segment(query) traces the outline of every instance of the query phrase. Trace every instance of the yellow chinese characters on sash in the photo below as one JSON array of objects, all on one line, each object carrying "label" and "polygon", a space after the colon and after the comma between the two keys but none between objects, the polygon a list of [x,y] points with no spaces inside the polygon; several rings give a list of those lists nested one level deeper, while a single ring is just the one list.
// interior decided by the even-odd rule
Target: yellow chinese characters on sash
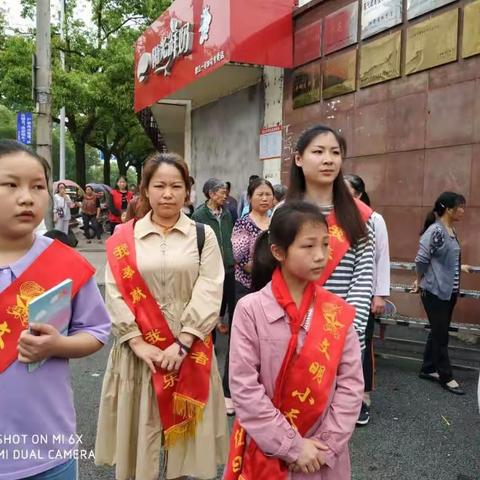
[{"label": "yellow chinese characters on sash", "polygon": [[[93,267],[77,252],[58,241],[54,241],[42,252],[22,274],[3,291],[0,297],[0,373],[7,369],[18,357],[17,344],[22,331],[28,328],[28,306],[30,302],[50,289],[69,278],[73,281],[72,295],[75,296],[80,289],[90,279],[94,272]],[[55,264],[56,268],[50,268]]]},{"label": "yellow chinese characters on sash", "polygon": [[[339,297],[317,286],[311,325],[300,353],[295,357],[287,371],[283,386],[280,404],[276,405],[291,425],[304,437],[323,415],[327,407],[331,391],[343,353],[345,338],[355,316],[355,309]],[[229,460],[224,480],[286,480],[288,475],[287,467],[279,459],[265,456],[252,439],[245,447],[246,432],[237,421],[232,432]]]},{"label": "yellow chinese characters on sash", "polygon": [[[328,259],[327,264],[324,269],[321,276],[316,283],[321,286],[324,285],[350,248],[350,243],[344,231],[338,223],[334,210],[327,217],[328,230],[329,236]],[[362,202],[357,199],[355,202],[361,217],[364,222],[367,222],[373,212],[372,209]]]},{"label": "yellow chinese characters on sash", "polygon": [[[208,399],[213,346],[209,336],[204,341],[196,340],[193,345],[179,372],[158,371],[151,376],[155,391],[167,450],[178,441],[184,441],[195,434],[197,425],[202,419],[204,409]],[[139,271],[136,261],[134,234],[134,222],[132,221],[119,227],[107,242],[107,256],[109,265],[123,299],[133,314],[145,341],[164,350],[175,342],[175,338],[162,311]]]}]

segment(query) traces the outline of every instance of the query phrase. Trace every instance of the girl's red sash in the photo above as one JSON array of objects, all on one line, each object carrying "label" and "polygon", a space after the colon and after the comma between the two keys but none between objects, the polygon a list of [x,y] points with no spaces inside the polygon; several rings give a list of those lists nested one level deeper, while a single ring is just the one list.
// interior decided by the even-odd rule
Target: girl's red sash
[{"label": "girl's red sash", "polygon": [[[329,259],[323,271],[321,276],[317,282],[317,284],[323,286],[346,254],[350,247],[350,243],[343,230],[338,224],[334,211],[332,211],[327,217],[327,221],[329,233]],[[355,199],[355,202],[362,218],[365,223],[368,221],[373,212],[373,210],[361,201]]]},{"label": "girl's red sash", "polygon": [[72,292],[73,298],[95,272],[94,268],[79,254],[67,246],[55,240],[36,258],[23,274],[0,294],[0,373],[6,370],[18,357],[17,345],[21,332],[28,327],[28,303],[35,298],[67,279],[73,279]]},{"label": "girl's red sash", "polygon": [[[196,428],[202,417],[209,393],[209,386],[212,357],[212,341],[210,335],[204,341],[196,340],[178,372],[159,371],[151,376],[156,394],[165,441],[165,445],[167,449],[179,441],[195,435]],[[133,313],[145,341],[163,350],[174,343],[175,338],[162,311],[139,272],[136,261],[134,233],[134,220],[116,228],[115,234],[107,241],[107,257],[109,265],[123,299]]]},{"label": "girl's red sash", "polygon": [[[280,394],[276,391],[272,401],[294,428],[304,437],[325,411],[343,352],[346,335],[355,315],[355,309],[337,296],[317,286],[315,292],[311,325],[300,353],[294,356],[287,369],[283,382],[276,382],[277,386],[283,383]],[[231,437],[229,458],[224,478],[228,480],[282,480],[287,478],[287,465],[279,459],[266,456],[258,447],[253,439],[246,448],[246,432],[236,420]]]}]

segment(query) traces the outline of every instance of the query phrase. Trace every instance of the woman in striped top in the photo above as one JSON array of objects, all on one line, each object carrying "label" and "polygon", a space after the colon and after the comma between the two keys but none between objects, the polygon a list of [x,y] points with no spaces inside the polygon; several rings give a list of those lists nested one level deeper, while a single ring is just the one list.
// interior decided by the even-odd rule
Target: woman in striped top
[{"label": "woman in striped top", "polygon": [[345,184],[341,168],[343,159],[346,154],[346,143],[342,136],[335,130],[321,124],[304,131],[298,140],[290,174],[290,183],[287,200],[303,199],[316,204],[327,218],[330,236],[330,258],[320,281],[326,289],[340,296],[356,308],[355,326],[363,352],[365,346],[365,331],[369,316],[373,285],[375,242],[374,228],[371,216],[372,210],[361,202],[353,199]]}]

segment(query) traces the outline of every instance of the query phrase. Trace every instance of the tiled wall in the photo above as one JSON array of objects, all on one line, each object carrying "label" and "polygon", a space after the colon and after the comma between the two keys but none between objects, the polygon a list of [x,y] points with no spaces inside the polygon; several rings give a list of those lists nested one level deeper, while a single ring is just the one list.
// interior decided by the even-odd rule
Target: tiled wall
[{"label": "tiled wall", "polygon": [[[288,184],[288,172],[296,139],[304,129],[316,123],[323,123],[342,130],[348,145],[348,157],[344,163],[344,172],[359,174],[365,181],[374,208],[384,216],[389,230],[392,259],[413,261],[418,245],[418,234],[426,214],[441,191],[452,190],[464,194],[467,200],[467,208],[464,220],[458,227],[462,245],[462,262],[480,266],[480,56],[472,58],[363,89],[354,93],[294,110],[292,106],[292,74],[288,71],[285,78],[284,133],[284,153],[282,161],[282,180]],[[456,321],[480,323],[480,301],[461,300],[455,313]],[[402,313],[419,314],[423,312],[418,299],[403,295],[394,297]],[[462,277],[462,287],[480,289],[480,274]],[[393,280],[407,282],[410,278],[396,276]]]}]

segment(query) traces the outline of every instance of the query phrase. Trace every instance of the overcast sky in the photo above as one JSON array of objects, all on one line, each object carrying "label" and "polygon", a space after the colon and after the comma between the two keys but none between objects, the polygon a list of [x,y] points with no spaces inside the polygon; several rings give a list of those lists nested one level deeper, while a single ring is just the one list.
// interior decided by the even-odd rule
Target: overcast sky
[{"label": "overcast sky", "polygon": [[[21,16],[21,0],[0,0],[0,6],[6,13],[8,29],[18,29],[25,30],[34,25],[30,19],[23,19]],[[90,18],[91,6],[89,1],[85,0],[77,0],[78,7],[77,8],[76,14],[80,17],[87,23],[89,22]],[[52,22],[58,22],[59,15],[60,1],[58,0],[51,0],[51,10]]]}]

